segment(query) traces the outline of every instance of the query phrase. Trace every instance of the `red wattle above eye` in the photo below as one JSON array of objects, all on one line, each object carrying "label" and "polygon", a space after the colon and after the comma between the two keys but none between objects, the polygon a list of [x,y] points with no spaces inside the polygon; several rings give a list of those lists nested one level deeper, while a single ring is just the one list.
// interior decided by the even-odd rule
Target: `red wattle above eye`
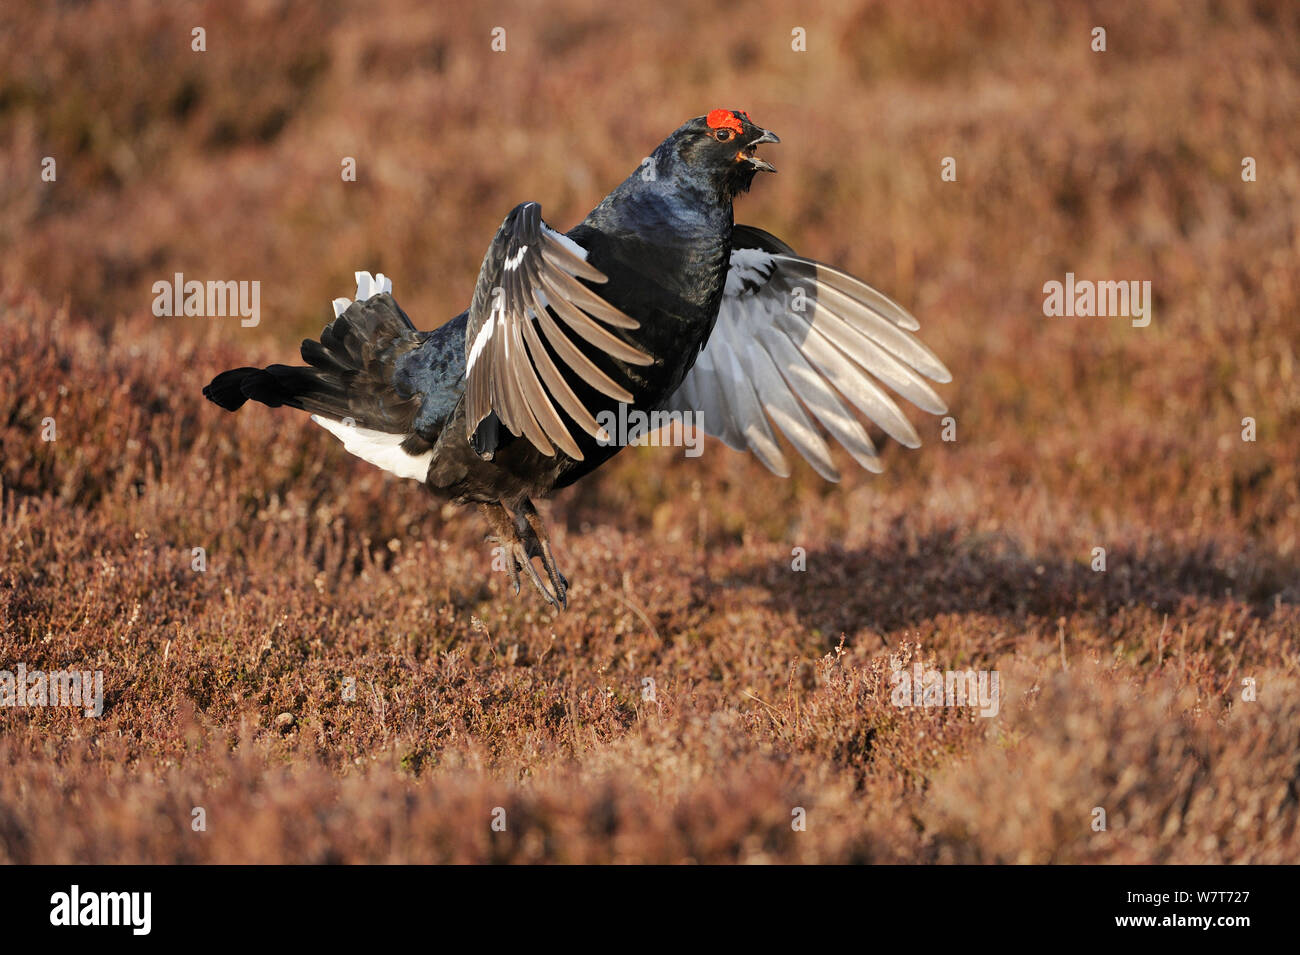
[{"label": "red wattle above eye", "polygon": [[726,128],[738,134],[744,131],[740,120],[731,111],[723,109],[714,109],[706,117],[706,124],[712,129]]}]

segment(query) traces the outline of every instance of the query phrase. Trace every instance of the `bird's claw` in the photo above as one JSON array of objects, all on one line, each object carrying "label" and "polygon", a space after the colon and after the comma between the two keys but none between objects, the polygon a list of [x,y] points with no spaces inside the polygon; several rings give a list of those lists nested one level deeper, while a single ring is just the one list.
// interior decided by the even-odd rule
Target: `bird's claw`
[{"label": "bird's claw", "polygon": [[[485,505],[484,510],[498,532],[488,539],[501,546],[506,558],[506,573],[517,597],[521,588],[521,570],[525,572],[543,599],[557,610],[567,610],[567,592],[570,584],[556,565],[548,537],[537,513],[526,499],[513,519],[502,505]],[[533,558],[539,558],[549,579],[549,588],[533,564]]]},{"label": "bird's claw", "polygon": [[519,569],[524,570],[535,587],[547,603],[560,610],[567,609],[567,599],[563,588],[557,584],[557,572],[553,568],[553,560],[549,564],[543,557],[553,589],[547,587],[538,572],[532,561],[532,557],[542,555],[521,542],[516,541],[512,549],[511,558],[515,568],[513,578],[517,595],[519,591]]}]

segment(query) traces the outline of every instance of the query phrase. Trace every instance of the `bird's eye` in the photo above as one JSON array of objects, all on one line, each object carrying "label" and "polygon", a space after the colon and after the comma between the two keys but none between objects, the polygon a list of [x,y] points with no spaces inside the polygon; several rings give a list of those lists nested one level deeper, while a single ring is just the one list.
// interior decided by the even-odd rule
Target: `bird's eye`
[{"label": "bird's eye", "polygon": [[734,138],[734,132],[727,128],[720,128],[714,132],[714,137],[717,141],[725,143]]}]

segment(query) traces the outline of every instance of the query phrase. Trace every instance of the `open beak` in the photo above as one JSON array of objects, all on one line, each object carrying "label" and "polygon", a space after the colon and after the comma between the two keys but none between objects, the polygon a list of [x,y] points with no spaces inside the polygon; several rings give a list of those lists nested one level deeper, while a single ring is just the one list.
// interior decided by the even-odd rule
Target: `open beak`
[{"label": "open beak", "polygon": [[770,163],[756,155],[756,150],[759,145],[765,143],[779,143],[780,139],[776,134],[766,130],[762,130],[761,135],[751,141],[737,153],[737,161],[746,161],[755,169],[759,171],[776,172],[776,168]]}]

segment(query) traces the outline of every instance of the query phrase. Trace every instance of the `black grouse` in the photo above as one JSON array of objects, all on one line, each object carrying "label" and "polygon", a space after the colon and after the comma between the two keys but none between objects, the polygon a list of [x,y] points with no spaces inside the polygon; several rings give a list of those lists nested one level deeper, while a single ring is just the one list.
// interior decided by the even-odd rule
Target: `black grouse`
[{"label": "black grouse", "polygon": [[[568,588],[532,500],[575,482],[617,453],[622,443],[602,425],[636,409],[660,421],[676,412],[692,412],[695,425],[736,449],[752,451],[773,473],[789,475],[772,423],[826,480],[839,480],[824,436],[829,434],[865,469],[880,471],[877,450],[850,405],[907,447],[919,446],[919,436],[882,384],[929,413],[944,414],[945,404],[925,380],[950,381],[944,364],[910,333],[920,326],[900,305],[842,271],[800,256],[762,229],[733,224],[733,201],[760,171],[776,171],[755,149],[780,140],[738,110],[717,109],[683,124],[574,228],[563,234],[547,226],[535,201],[512,209],[486,252],[469,309],[433,331],[419,331],[396,302],[388,278],[358,272],[356,301],[334,300],[336,319],[300,348],[306,366],[243,367],[219,374],[204,390],[205,397],[232,412],[249,400],[301,409],[341,440],[348,451],[457,503],[477,503],[502,548],[515,592],[524,571],[548,603],[565,608]],[[550,587],[539,576],[532,559],[542,562]]]}]

